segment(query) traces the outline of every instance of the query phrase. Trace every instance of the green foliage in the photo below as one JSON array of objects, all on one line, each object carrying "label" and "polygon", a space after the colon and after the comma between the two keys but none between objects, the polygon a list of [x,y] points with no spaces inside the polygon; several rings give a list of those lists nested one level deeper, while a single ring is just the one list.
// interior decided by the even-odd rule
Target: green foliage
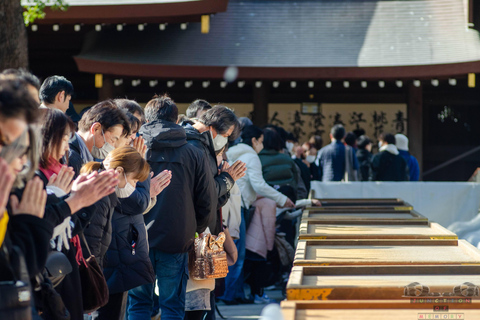
[{"label": "green foliage", "polygon": [[28,0],[26,1],[22,1],[23,6],[25,10],[23,13],[24,22],[26,26],[32,23],[36,20],[45,18],[45,9],[48,5],[52,10],[57,10],[66,11],[69,6],[65,0]]}]

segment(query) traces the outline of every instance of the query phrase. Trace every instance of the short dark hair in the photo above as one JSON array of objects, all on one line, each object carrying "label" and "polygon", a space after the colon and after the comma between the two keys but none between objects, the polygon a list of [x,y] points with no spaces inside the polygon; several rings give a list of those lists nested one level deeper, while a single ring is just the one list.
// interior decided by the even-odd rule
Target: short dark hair
[{"label": "short dark hair", "polygon": [[330,132],[335,140],[339,141],[345,137],[346,130],[345,129],[343,125],[339,124],[332,126],[331,132]]},{"label": "short dark hair", "polygon": [[287,131],[282,127],[270,124],[266,124],[263,129],[265,130],[267,128],[273,128],[279,135],[282,141],[283,142],[281,142],[283,146],[286,146],[286,143],[288,135]]},{"label": "short dark hair", "polygon": [[239,116],[238,121],[240,125],[240,130],[244,130],[242,129],[247,126],[253,125],[253,122],[247,117],[240,117]]},{"label": "short dark hair", "polygon": [[42,84],[40,90],[39,89],[40,100],[44,102],[50,103],[54,103],[56,95],[61,91],[65,91],[65,96],[69,95],[72,96],[74,92],[73,86],[71,82],[62,76],[55,75],[46,78]]},{"label": "short dark hair", "polygon": [[27,88],[27,84],[24,80],[18,79],[0,79],[0,116],[7,119],[10,118],[24,118],[28,124],[36,121],[39,114],[38,104],[32,97]]},{"label": "short dark hair", "polygon": [[34,75],[26,70],[22,68],[17,69],[9,68],[11,69],[6,69],[0,74],[9,76],[10,75],[20,79],[24,81],[29,85],[33,86],[34,87],[38,90],[40,89],[40,80]]},{"label": "short dark hair", "polygon": [[254,138],[259,139],[263,134],[263,130],[253,125],[251,125],[243,128],[241,135],[242,143],[246,144],[252,147],[252,138]]},{"label": "short dark hair", "polygon": [[356,143],[357,137],[353,132],[349,132],[345,135],[344,140],[347,145],[354,147]]},{"label": "short dark hair", "polygon": [[357,140],[357,148],[362,150],[366,149],[367,144],[368,146],[372,142],[369,137],[365,135],[361,135]]},{"label": "short dark hair", "polygon": [[[76,127],[73,121],[65,114],[61,111],[57,109],[48,108],[44,120],[41,132],[43,141],[41,149],[40,160],[41,166],[46,169],[51,165],[50,158],[60,147],[64,136],[67,129],[72,136],[75,131]],[[66,161],[68,164],[68,157]]]},{"label": "short dark hair", "polygon": [[223,134],[227,133],[229,129],[233,126],[233,131],[229,138],[230,142],[234,140],[239,136],[240,126],[234,111],[227,107],[222,105],[216,105],[201,116],[199,120],[202,123],[206,126],[212,126],[219,134]]},{"label": "short dark hair", "polygon": [[130,133],[138,132],[140,129],[140,128],[142,125],[141,121],[130,112],[124,109],[123,111],[124,111],[129,121],[130,129]]},{"label": "short dark hair", "polygon": [[98,103],[92,107],[82,115],[82,117],[78,125],[80,131],[84,132],[88,132],[93,124],[97,122],[100,123],[104,131],[108,131],[112,127],[116,125],[122,125],[123,129],[122,136],[130,135],[130,128],[129,121],[125,112],[116,106],[116,104],[111,100],[107,100]]},{"label": "short dark hair", "polygon": [[386,144],[396,144],[396,140],[394,135],[389,133],[381,133],[379,136],[379,140],[386,142],[388,143]]},{"label": "short dark hair", "polygon": [[201,99],[197,99],[190,104],[186,111],[186,116],[189,118],[196,118],[197,116],[198,111],[206,111],[212,109],[212,106],[206,101]]},{"label": "short dark hair", "polygon": [[280,135],[275,129],[271,127],[268,127],[263,130],[264,138],[263,144],[265,150],[272,150],[281,151],[284,147],[283,141]]},{"label": "short dark hair", "polygon": [[175,103],[167,94],[160,96],[154,96],[154,98],[148,102],[145,108],[145,115],[146,121],[151,122],[159,120],[163,120],[171,122],[176,123],[178,118],[178,109]]},{"label": "short dark hair", "polygon": [[321,136],[319,135],[312,135],[309,140],[309,142],[315,149],[320,150],[322,148],[323,144],[323,140]]},{"label": "short dark hair", "polygon": [[141,122],[144,123],[145,121],[145,114],[143,109],[142,108],[136,101],[128,99],[114,99],[114,103],[120,108],[126,110],[133,115],[135,113],[139,113],[141,117]]}]

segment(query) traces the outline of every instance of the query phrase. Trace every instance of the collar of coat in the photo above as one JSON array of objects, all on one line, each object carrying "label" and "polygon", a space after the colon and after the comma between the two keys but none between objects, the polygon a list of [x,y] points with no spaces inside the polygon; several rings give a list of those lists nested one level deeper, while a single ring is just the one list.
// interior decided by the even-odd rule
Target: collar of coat
[{"label": "collar of coat", "polygon": [[382,151],[386,151],[394,155],[398,155],[399,153],[399,152],[396,146],[392,144],[388,144],[386,145],[381,147],[379,151],[382,152]]}]

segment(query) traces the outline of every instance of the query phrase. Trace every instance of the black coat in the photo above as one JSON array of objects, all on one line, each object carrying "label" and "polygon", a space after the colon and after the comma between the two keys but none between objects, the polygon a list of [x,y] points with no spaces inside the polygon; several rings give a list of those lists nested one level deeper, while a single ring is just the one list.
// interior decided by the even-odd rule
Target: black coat
[{"label": "black coat", "polygon": [[154,282],[155,277],[152,265],[149,256],[149,251],[147,239],[147,233],[144,221],[143,214],[149,204],[150,198],[150,177],[146,181],[137,183],[136,189],[130,197],[126,198],[119,198],[113,214],[112,223],[113,237],[107,252],[104,274],[106,278],[110,294],[120,293],[145,284]]},{"label": "black coat", "polygon": [[303,159],[295,158],[294,161],[300,170],[301,177],[304,183],[308,194],[310,191],[310,186],[312,178],[312,175],[310,169],[302,160]]},{"label": "black coat", "polygon": [[[25,214],[13,215],[9,209],[9,220],[3,246],[11,253],[12,246],[18,247],[23,255],[25,260],[30,278],[34,278],[44,268],[49,250],[49,245],[53,230],[53,226],[47,221],[34,216]],[[8,277],[11,273],[10,268],[3,263],[0,263],[0,281],[13,280]],[[3,250],[0,250],[2,255],[4,254]]]},{"label": "black coat", "polygon": [[[217,209],[218,210],[226,204],[230,196],[229,192],[235,183],[232,177],[228,173],[224,172],[218,174],[218,169],[215,150],[214,149],[211,134],[208,132],[201,133],[188,123],[184,127],[188,142],[198,148],[203,152],[204,156],[207,161],[214,180],[218,198]],[[219,215],[219,211],[217,211],[217,218],[208,226],[212,234],[218,234],[222,229],[222,223]]]},{"label": "black coat", "polygon": [[395,155],[387,151],[382,151],[374,156],[372,162],[372,170],[371,181],[409,181],[409,174],[407,164],[403,157],[399,155]]},{"label": "black coat", "polygon": [[172,170],[171,184],[157,197],[157,203],[145,216],[145,220],[148,230],[150,247],[168,253],[183,253],[189,251],[193,244],[195,232],[203,232],[209,224],[210,219],[215,219],[215,213],[218,199],[213,178],[203,152],[196,147],[187,143],[185,130],[180,126],[168,121],[158,120],[142,126],[140,133],[145,140],[147,147],[147,159],[155,175],[164,170]]},{"label": "black coat", "polygon": [[[118,200],[114,192],[112,194],[101,199],[93,205],[95,214],[92,217],[90,221],[86,226],[83,231],[84,234],[91,252],[95,257],[101,268],[104,266],[105,255],[110,245],[112,238],[112,217],[115,207],[118,203]],[[82,252],[85,259],[89,258],[89,253],[82,241]]]},{"label": "black coat", "polygon": [[74,178],[77,178],[80,173],[80,170],[82,167],[86,162],[81,156],[81,151],[78,139],[79,139],[77,135],[75,133],[71,139],[70,138],[69,144],[69,148],[68,165],[72,167],[73,167],[75,174]]},{"label": "black coat", "polygon": [[369,181],[369,177],[372,175],[371,168],[372,157],[373,157],[372,153],[367,150],[363,149],[358,149],[356,153],[359,165],[359,175],[360,181]]}]

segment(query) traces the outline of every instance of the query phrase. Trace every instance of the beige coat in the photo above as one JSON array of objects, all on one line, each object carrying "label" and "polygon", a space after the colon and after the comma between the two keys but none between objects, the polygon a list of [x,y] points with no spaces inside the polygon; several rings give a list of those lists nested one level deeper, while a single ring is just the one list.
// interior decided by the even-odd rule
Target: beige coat
[{"label": "beige coat", "polygon": [[273,250],[276,230],[276,202],[267,198],[259,198],[252,204],[256,209],[246,234],[246,249],[256,253],[265,258],[267,257],[267,252]]}]

